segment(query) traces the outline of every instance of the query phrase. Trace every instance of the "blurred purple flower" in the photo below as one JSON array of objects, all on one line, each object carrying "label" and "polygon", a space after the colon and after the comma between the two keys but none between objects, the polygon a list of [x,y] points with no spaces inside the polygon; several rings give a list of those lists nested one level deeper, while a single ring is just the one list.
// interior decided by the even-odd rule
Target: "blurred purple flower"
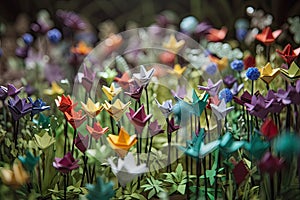
[{"label": "blurred purple flower", "polygon": [[207,86],[200,86],[199,84],[198,89],[206,91],[212,96],[215,96],[218,92],[223,81],[221,80],[217,81],[219,82],[213,83],[211,79],[208,79],[207,84]]},{"label": "blurred purple flower", "polygon": [[161,125],[159,125],[157,119],[156,120],[150,123],[149,126],[149,132],[152,138],[153,136],[154,138],[154,136],[164,132],[164,131],[161,127]]},{"label": "blurred purple flower", "polygon": [[75,13],[76,12],[68,11],[58,10],[56,13],[56,14],[58,17],[66,27],[76,30],[84,30],[86,27],[86,23],[82,20],[80,16]]},{"label": "blurred purple flower", "polygon": [[276,94],[275,92],[275,95],[277,99],[277,101],[283,103],[285,105],[291,104],[291,101],[289,97],[289,90],[287,91],[284,90],[280,88],[280,90],[279,88]]},{"label": "blurred purple flower", "polygon": [[16,56],[20,57],[21,58],[26,58],[28,54],[29,47],[27,46],[23,47],[17,47],[15,51]]},{"label": "blurred purple flower", "polygon": [[7,95],[13,97],[17,96],[16,95],[20,93],[20,91],[24,88],[22,87],[18,89],[12,84],[8,84],[7,89]]},{"label": "blurred purple flower", "polygon": [[250,114],[258,117],[262,119],[266,118],[267,114],[270,112],[270,108],[272,104],[274,101],[274,99],[270,100],[269,101],[265,99],[262,95],[258,95],[258,96],[253,95],[251,101],[251,103],[245,103],[245,105]]},{"label": "blurred purple flower", "polygon": [[29,96],[33,95],[36,91],[36,89],[30,85],[26,85],[24,89],[25,93]]},{"label": "blurred purple flower", "polygon": [[81,73],[83,75],[81,79],[82,80],[79,80],[83,86],[86,90],[88,92],[90,92],[92,88],[94,82],[95,76],[95,72],[92,72],[90,68],[89,70],[84,63],[84,69],[83,74]]},{"label": "blurred purple flower", "polygon": [[226,87],[231,88],[232,88],[233,84],[238,81],[237,80],[233,75],[229,75],[227,76],[223,79],[223,83],[224,83]]},{"label": "blurred purple flower", "polygon": [[258,165],[261,171],[261,172],[265,172],[269,174],[271,175],[269,176],[273,176],[275,172],[280,171],[282,169],[284,161],[283,160],[273,156],[271,152],[266,152],[265,154],[260,161]]},{"label": "blurred purple flower", "polygon": [[204,36],[209,33],[209,31],[212,27],[212,25],[211,25],[206,22],[202,22],[200,23],[196,26],[195,33],[200,37]]},{"label": "blurred purple flower", "polygon": [[54,64],[46,64],[48,65],[44,68],[44,72],[46,80],[50,83],[54,82],[58,82],[63,79],[63,74],[61,69],[58,65]]},{"label": "blurred purple flower", "polygon": [[168,124],[168,134],[174,133],[173,132],[178,130],[180,127],[179,125],[175,125],[174,118],[175,117],[172,117]]},{"label": "blurred purple flower", "polygon": [[272,103],[269,109],[270,112],[273,113],[277,113],[281,112],[282,108],[283,110],[284,105],[285,104],[283,104],[277,100],[277,98],[275,92],[273,90],[269,90],[265,98],[267,102],[268,101],[272,101]]},{"label": "blurred purple flower", "polygon": [[244,88],[244,84],[242,83],[243,84],[238,84],[236,81],[233,85],[233,86],[230,90],[233,96],[235,96]]},{"label": "blurred purple flower", "polygon": [[65,174],[72,171],[73,170],[79,168],[78,161],[79,163],[79,160],[75,160],[71,153],[69,152],[62,158],[54,158],[53,167],[57,169],[60,172]]},{"label": "blurred purple flower", "polygon": [[32,30],[37,33],[45,34],[46,32],[50,30],[51,26],[49,24],[48,25],[46,21],[39,19],[36,23],[32,23],[31,26],[31,30]]},{"label": "blurred purple flower", "polygon": [[78,134],[76,138],[75,139],[75,145],[82,153],[86,153],[85,152],[87,149],[89,145],[89,137],[88,135],[84,136],[79,132],[78,133]]},{"label": "blurred purple flower", "polygon": [[14,120],[16,121],[20,119],[20,118],[24,116],[28,113],[31,112],[32,108],[32,104],[27,102],[27,98],[21,99],[17,96],[15,96],[15,97],[8,100],[8,107],[11,113]]},{"label": "blurred purple flower", "polygon": [[140,100],[143,90],[144,87],[143,86],[139,86],[135,84],[129,84],[129,92],[123,92],[127,95],[129,95],[129,96],[137,101],[141,101]]},{"label": "blurred purple flower", "polygon": [[179,97],[180,99],[184,99],[184,98],[186,95],[187,93],[186,88],[183,84],[183,86],[178,86],[176,90],[177,91],[171,90],[172,95],[175,97]]}]

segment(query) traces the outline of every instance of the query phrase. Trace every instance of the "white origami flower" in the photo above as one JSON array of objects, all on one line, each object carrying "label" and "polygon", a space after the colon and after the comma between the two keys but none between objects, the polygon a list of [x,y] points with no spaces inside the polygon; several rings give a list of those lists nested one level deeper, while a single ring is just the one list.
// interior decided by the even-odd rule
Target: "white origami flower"
[{"label": "white origami flower", "polygon": [[141,65],[140,69],[140,73],[135,73],[133,74],[133,78],[137,81],[140,86],[146,86],[150,81],[154,73],[154,68],[153,68],[148,71],[147,71],[143,65]]},{"label": "white origami flower", "polygon": [[235,108],[233,107],[228,107],[227,109],[226,104],[224,99],[223,98],[221,102],[218,106],[214,104],[210,104],[211,107],[213,112],[215,115],[217,119],[217,120],[221,120],[225,118],[227,114],[233,110]]}]

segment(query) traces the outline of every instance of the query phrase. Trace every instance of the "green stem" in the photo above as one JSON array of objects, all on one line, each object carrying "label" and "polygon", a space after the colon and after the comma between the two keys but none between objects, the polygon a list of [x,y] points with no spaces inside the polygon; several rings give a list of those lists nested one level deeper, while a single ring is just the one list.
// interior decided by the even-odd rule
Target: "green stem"
[{"label": "green stem", "polygon": [[149,152],[148,150],[147,161],[147,168],[149,165],[150,156],[151,152],[153,140],[153,137],[151,137],[150,141]]}]

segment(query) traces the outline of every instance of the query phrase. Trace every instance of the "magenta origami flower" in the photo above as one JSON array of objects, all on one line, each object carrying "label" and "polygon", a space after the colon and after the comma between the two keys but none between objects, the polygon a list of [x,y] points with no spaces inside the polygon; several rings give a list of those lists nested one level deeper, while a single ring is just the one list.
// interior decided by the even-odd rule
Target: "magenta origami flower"
[{"label": "magenta origami flower", "polygon": [[179,125],[175,125],[174,118],[172,117],[170,121],[169,119],[168,126],[168,134],[170,134],[174,132],[175,131],[176,131],[181,127]]},{"label": "magenta origami flower", "polygon": [[54,158],[53,167],[57,169],[60,172],[65,174],[70,172],[75,169],[79,168],[78,161],[79,163],[79,160],[75,160],[71,153],[69,152],[62,158]]},{"label": "magenta origami flower", "polygon": [[289,97],[289,91],[286,91],[280,88],[281,89],[278,89],[277,93],[275,93],[276,98],[278,102],[283,103],[285,105],[287,105],[291,103],[291,101]]},{"label": "magenta origami flower", "polygon": [[213,96],[217,95],[223,81],[221,80],[220,80],[214,84],[211,79],[208,79],[207,84],[207,86],[200,86],[199,84],[198,89],[206,91],[212,96]]},{"label": "magenta origami flower", "polygon": [[233,86],[230,90],[233,96],[235,96],[244,88],[244,84],[242,83],[243,84],[238,84],[236,81],[233,85]]},{"label": "magenta origami flower", "polygon": [[88,93],[89,92],[90,92],[92,88],[95,77],[95,73],[90,71],[86,66],[85,64],[84,66],[83,77],[81,79],[81,83]]},{"label": "magenta origami flower", "polygon": [[245,91],[241,96],[240,98],[239,98],[235,96],[233,98],[236,103],[240,105],[244,105],[246,103],[251,103],[252,95],[247,91]]},{"label": "magenta origami flower", "polygon": [[133,124],[139,132],[141,132],[143,128],[151,117],[152,117],[152,114],[146,115],[144,107],[144,105],[143,105],[135,112],[133,109],[129,108],[129,112],[126,113],[126,114],[128,118]]},{"label": "magenta origami flower", "polygon": [[75,145],[82,153],[86,153],[85,152],[87,149],[89,145],[89,137],[88,135],[84,136],[79,132],[78,133],[78,134],[76,138],[75,139]]},{"label": "magenta origami flower", "polygon": [[143,90],[144,87],[143,86],[139,86],[135,84],[129,84],[129,92],[123,92],[127,95],[129,95],[129,96],[137,101],[139,101],[141,97]]},{"label": "magenta origami flower", "polygon": [[227,76],[223,79],[223,83],[224,83],[226,87],[231,88],[232,88],[233,84],[237,82],[237,80],[233,75],[229,75]]},{"label": "magenta origami flower", "polygon": [[8,102],[8,107],[11,113],[13,118],[15,121],[19,120],[19,119],[32,111],[32,104],[27,102],[27,99],[25,98],[21,99],[17,96],[15,96],[14,99],[9,99]]},{"label": "magenta origami flower", "polygon": [[265,118],[270,111],[270,108],[272,104],[274,101],[274,99],[267,101],[262,95],[258,95],[258,96],[253,95],[251,101],[251,103],[245,103],[245,105],[250,114],[260,118],[263,119]]},{"label": "magenta origami flower", "polygon": [[272,175],[273,177],[274,173],[281,170],[283,166],[283,160],[273,156],[270,152],[266,152],[265,154],[260,161],[258,165],[261,171],[262,172],[269,173],[271,177]]},{"label": "magenta origami flower", "polygon": [[154,138],[154,136],[164,132],[164,131],[165,130],[161,129],[161,125],[159,125],[157,120],[156,120],[152,122],[151,122],[148,127],[149,128],[149,132],[152,138],[153,136]]}]

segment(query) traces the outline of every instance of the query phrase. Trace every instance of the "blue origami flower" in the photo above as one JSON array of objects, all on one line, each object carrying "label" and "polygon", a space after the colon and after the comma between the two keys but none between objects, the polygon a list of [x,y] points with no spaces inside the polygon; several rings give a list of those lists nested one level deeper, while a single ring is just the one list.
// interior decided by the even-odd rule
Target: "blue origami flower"
[{"label": "blue origami flower", "polygon": [[247,78],[254,81],[255,80],[257,80],[260,76],[260,71],[255,67],[249,67],[246,73]]},{"label": "blue origami flower", "polygon": [[45,110],[49,110],[50,108],[50,106],[47,106],[45,102],[44,103],[41,99],[37,99],[37,100],[33,102],[32,98],[30,97],[28,97],[28,99],[32,105],[31,116],[32,117],[37,114]]},{"label": "blue origami flower", "polygon": [[30,45],[33,41],[33,36],[31,34],[27,33],[26,33],[22,35],[23,40],[26,45]]}]

